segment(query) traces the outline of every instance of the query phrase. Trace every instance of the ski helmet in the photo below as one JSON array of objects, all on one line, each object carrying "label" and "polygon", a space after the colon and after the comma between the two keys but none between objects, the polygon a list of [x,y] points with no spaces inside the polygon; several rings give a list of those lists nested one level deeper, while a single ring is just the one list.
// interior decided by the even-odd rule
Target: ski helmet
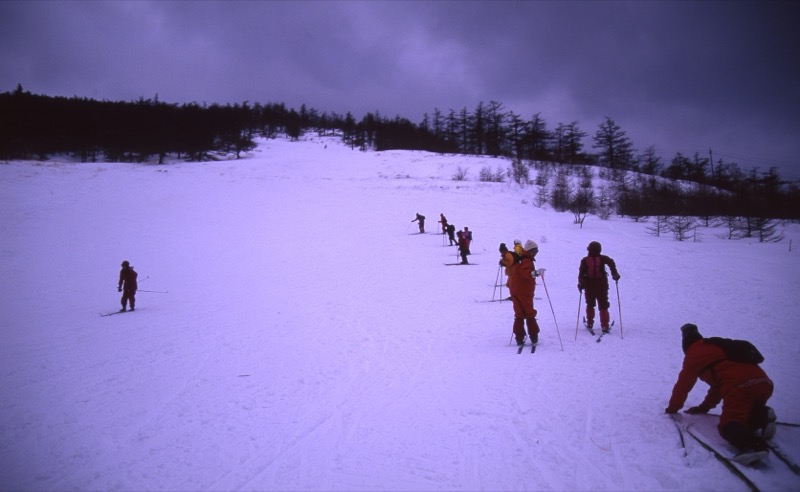
[{"label": "ski helmet", "polygon": [[598,254],[602,251],[602,247],[600,243],[596,241],[591,241],[587,247],[587,251],[591,254]]}]

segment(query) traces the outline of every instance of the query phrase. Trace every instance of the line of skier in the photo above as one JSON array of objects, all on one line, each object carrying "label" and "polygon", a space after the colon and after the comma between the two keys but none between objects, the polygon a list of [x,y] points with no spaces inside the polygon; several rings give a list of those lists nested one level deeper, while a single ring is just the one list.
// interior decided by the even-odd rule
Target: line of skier
[{"label": "line of skier", "polygon": [[[534,296],[537,277],[544,275],[544,269],[535,269],[535,257],[539,250],[537,242],[529,239],[523,244],[518,238],[514,243],[513,251],[509,250],[505,243],[501,243],[499,249],[501,257],[499,263],[504,269],[507,278],[506,285],[509,291],[514,311],[513,334],[518,346],[524,346],[526,335],[532,344],[538,343],[539,326],[536,320],[537,311],[534,307]],[[601,254],[603,248],[599,242],[593,240],[587,247],[588,254],[580,261],[578,277],[578,289],[585,298],[585,325],[591,332],[597,311],[601,329],[604,334],[610,333],[609,297],[608,292],[609,288],[607,266],[610,270],[612,279],[617,282],[621,279],[615,262],[611,257]],[[456,234],[454,225],[449,223],[444,213],[440,213],[438,223],[441,228],[441,234],[447,234],[451,245],[456,244],[461,258],[460,264],[469,264],[467,256],[471,254],[470,246],[474,236],[467,226]],[[416,217],[411,222],[418,222],[419,234],[424,234],[425,216],[416,212]]]},{"label": "line of skier", "polygon": [[[448,236],[450,246],[454,245],[458,248],[458,252],[461,259],[460,264],[469,264],[467,256],[471,255],[470,246],[473,240],[473,233],[466,225],[463,230],[456,231],[455,225],[449,223],[445,216],[442,212],[437,223],[441,225],[441,234]],[[417,222],[420,234],[425,234],[425,216],[416,212],[416,217],[411,222]]]}]

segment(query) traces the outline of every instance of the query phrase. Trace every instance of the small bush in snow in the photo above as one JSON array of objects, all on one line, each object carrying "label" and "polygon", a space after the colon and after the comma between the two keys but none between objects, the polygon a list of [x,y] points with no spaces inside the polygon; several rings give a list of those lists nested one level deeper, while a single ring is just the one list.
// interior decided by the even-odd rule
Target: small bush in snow
[{"label": "small bush in snow", "polygon": [[479,180],[483,182],[497,182],[501,183],[505,181],[505,172],[499,168],[493,172],[489,166],[485,166],[480,170],[479,175]]},{"label": "small bush in snow", "polygon": [[459,166],[456,172],[452,177],[452,180],[457,181],[465,181],[467,177],[468,172],[468,168],[463,168]]}]

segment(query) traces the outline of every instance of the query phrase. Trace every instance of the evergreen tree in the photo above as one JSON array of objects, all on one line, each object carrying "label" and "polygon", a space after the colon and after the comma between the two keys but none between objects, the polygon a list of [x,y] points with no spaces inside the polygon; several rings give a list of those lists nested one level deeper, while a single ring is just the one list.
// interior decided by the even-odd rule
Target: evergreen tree
[{"label": "evergreen tree", "polygon": [[527,132],[525,140],[525,150],[526,158],[536,161],[546,161],[550,159],[550,155],[548,150],[553,136],[547,129],[545,120],[541,117],[540,113],[536,113],[532,118],[527,126]]},{"label": "evergreen tree", "polygon": [[627,137],[626,133],[609,117],[605,117],[605,121],[599,125],[598,130],[593,138],[594,142],[593,148],[599,149],[598,160],[599,164],[614,169],[631,169],[633,162],[633,148],[631,140]]}]

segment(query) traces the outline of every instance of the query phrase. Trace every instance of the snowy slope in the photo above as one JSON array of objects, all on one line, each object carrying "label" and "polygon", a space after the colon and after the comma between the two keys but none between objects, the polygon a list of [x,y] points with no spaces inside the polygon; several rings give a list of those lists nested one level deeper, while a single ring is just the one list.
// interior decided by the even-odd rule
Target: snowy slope
[{"label": "snowy slope", "polygon": [[[679,326],[693,321],[704,335],[751,339],[767,357],[763,366],[777,384],[772,403],[781,421],[800,422],[800,388],[797,383],[800,342],[793,326],[800,317],[800,256],[788,246],[800,240],[800,226],[787,226],[785,242],[774,244],[722,240],[714,230],[701,229],[698,243],[648,236],[645,225],[617,217],[603,222],[592,216],[578,229],[570,215],[532,207],[534,188],[475,181],[481,167],[506,167],[504,160],[410,152],[358,152],[329,139],[264,141],[248,160],[158,165],[11,162],[0,165],[3,234],[0,238],[0,331],[0,490],[746,490],[745,486],[698,447],[683,450],[673,422],[662,414],[681,363]],[[511,304],[474,302],[491,298],[498,271],[497,244],[517,239],[538,241],[537,267],[547,268],[546,286],[536,286],[542,344],[533,356],[510,348]],[[599,240],[620,268],[619,300],[612,287],[613,333],[598,344],[583,330],[575,332],[580,299],[576,286],[577,265],[590,240]],[[436,234],[416,235],[415,212],[425,213],[431,233],[442,211],[456,227],[474,230],[473,267],[444,267],[457,253]],[[124,258],[139,272],[140,288],[168,294],[139,292],[136,313],[101,318],[98,314],[118,309],[117,273]],[[459,166],[469,169],[469,181],[450,180]],[[701,382],[686,403],[696,404],[706,391]]]}]

